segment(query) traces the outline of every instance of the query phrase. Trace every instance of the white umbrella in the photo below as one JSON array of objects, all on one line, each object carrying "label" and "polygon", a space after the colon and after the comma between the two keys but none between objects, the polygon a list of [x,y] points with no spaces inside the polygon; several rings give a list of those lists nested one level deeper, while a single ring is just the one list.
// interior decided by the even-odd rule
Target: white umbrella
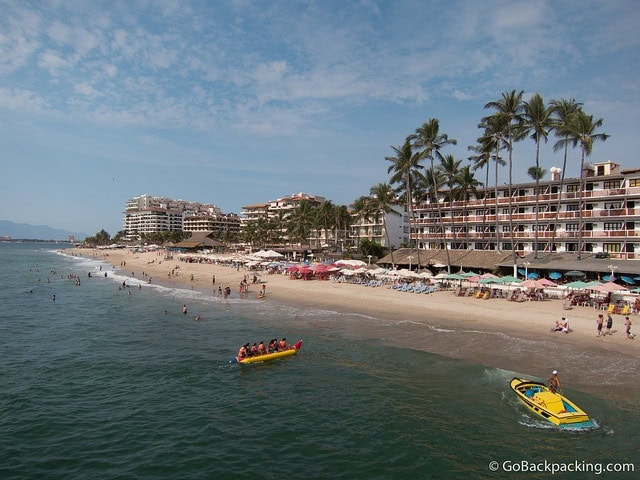
[{"label": "white umbrella", "polygon": [[337,265],[346,265],[355,267],[359,267],[367,265],[366,262],[359,260],[351,260],[347,259],[345,260],[339,260],[334,263]]}]

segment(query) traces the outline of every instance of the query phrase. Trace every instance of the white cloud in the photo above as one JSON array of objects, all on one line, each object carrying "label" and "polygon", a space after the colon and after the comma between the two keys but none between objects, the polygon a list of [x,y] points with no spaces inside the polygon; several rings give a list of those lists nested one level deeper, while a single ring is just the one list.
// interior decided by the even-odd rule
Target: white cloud
[{"label": "white cloud", "polygon": [[38,94],[28,90],[0,88],[0,107],[18,111],[25,111],[37,113],[42,111],[46,106],[46,101]]},{"label": "white cloud", "polygon": [[89,97],[97,97],[102,95],[87,82],[83,82],[74,86],[74,91],[79,94]]}]

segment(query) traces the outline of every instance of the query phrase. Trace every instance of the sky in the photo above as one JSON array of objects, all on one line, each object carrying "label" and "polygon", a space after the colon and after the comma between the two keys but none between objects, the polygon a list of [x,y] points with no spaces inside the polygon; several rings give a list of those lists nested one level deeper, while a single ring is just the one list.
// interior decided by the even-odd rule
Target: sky
[{"label": "sky", "polygon": [[[389,181],[387,157],[395,155],[391,147],[402,145],[406,137],[431,118],[438,118],[441,130],[459,143],[443,150],[468,164],[468,146],[477,144],[479,120],[492,112],[484,104],[500,99],[503,92],[524,90],[524,100],[539,92],[545,100],[575,98],[589,115],[605,120],[600,131],[612,135],[606,142],[595,144],[589,162],[612,160],[625,168],[640,167],[640,27],[640,10],[637,0],[525,0],[457,0],[161,1],[0,0],[0,219],[93,234],[103,228],[113,235],[121,230],[125,202],[136,195],[147,194],[215,204],[226,213],[241,213],[242,206],[272,200],[300,192],[322,196],[337,204],[348,205],[376,184]],[[530,181],[526,170],[535,164],[534,141],[518,142],[513,151],[514,182]],[[561,153],[553,153],[554,137],[541,148],[541,167],[562,166]],[[566,176],[579,176],[579,151],[571,151]],[[498,181],[508,181],[506,169]]]}]

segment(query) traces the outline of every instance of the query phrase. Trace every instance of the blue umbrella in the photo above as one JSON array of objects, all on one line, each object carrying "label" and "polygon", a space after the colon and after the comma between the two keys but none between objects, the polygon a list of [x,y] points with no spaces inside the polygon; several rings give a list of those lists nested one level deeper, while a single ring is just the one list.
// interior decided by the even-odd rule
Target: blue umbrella
[{"label": "blue umbrella", "polygon": [[519,274],[524,276],[526,272],[525,269],[519,268],[517,271]]},{"label": "blue umbrella", "polygon": [[633,280],[640,281],[640,276],[632,277],[635,279]]},{"label": "blue umbrella", "polygon": [[620,279],[624,282],[628,284],[634,284],[634,279],[628,276],[621,276]]},{"label": "blue umbrella", "polygon": [[557,272],[553,271],[555,272],[550,272],[548,276],[549,276],[550,279],[555,280],[559,279],[563,276],[562,275],[560,272]]},{"label": "blue umbrella", "polygon": [[534,279],[534,280],[539,278],[539,274],[538,273],[532,272],[533,273],[528,273],[528,276],[527,274],[528,279]]},{"label": "blue umbrella", "polygon": [[[605,281],[607,282],[609,281],[614,281],[612,280],[611,280],[611,276],[609,275],[605,275],[601,278]],[[615,280],[615,277],[614,278]]]}]

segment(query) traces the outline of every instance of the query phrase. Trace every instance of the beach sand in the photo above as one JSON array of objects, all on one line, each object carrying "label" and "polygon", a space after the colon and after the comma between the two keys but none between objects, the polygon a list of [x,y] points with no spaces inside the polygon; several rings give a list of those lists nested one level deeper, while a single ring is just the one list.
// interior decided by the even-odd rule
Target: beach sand
[{"label": "beach sand", "polygon": [[[291,280],[288,275],[260,273],[260,282],[266,285],[266,301],[362,315],[362,324],[345,326],[345,334],[382,340],[389,345],[420,350],[471,361],[545,379],[553,369],[559,369],[563,386],[612,398],[634,410],[640,411],[640,337],[632,340],[625,338],[624,316],[614,315],[613,335],[597,337],[596,319],[601,310],[579,306],[566,311],[562,300],[529,301],[516,303],[500,298],[484,300],[473,297],[458,297],[451,291],[438,291],[429,295],[400,292],[386,287],[368,287],[354,284],[312,280]],[[128,250],[111,250],[73,249],[64,252],[104,260],[124,274],[132,273],[139,279],[144,273],[154,283],[176,287],[186,286],[209,292],[220,287],[230,287],[234,298],[238,298],[238,286],[246,274],[249,278],[249,295],[255,299],[262,285],[251,284],[251,271],[222,264],[192,263],[164,259],[164,252],[133,253]],[[571,333],[551,332],[551,327],[565,315],[570,321]],[[640,316],[631,314],[632,332],[640,332]],[[386,328],[380,327],[380,322],[366,322],[369,317],[386,320]],[[432,337],[433,330],[452,332],[449,336]],[[173,269],[178,275],[168,275]]]}]

